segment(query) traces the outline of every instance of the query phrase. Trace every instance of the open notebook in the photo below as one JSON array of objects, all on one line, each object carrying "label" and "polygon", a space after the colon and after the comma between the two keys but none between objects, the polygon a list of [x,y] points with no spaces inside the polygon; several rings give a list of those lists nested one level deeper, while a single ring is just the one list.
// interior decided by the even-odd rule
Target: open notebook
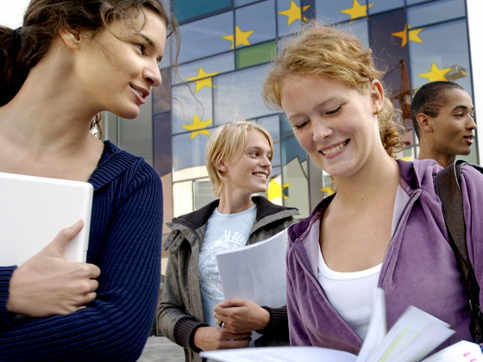
[{"label": "open notebook", "polygon": [[47,178],[0,172],[0,266],[19,265],[38,252],[54,238],[60,229],[71,225],[80,219],[84,220],[84,226],[78,235],[69,244],[65,252],[66,259],[73,261],[85,261],[88,245],[93,192],[91,183],[52,178]]}]

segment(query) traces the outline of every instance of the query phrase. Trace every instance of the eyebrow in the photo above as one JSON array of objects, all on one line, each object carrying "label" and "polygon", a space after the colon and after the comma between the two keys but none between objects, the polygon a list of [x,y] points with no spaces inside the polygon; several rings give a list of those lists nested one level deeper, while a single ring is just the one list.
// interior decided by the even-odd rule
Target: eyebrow
[{"label": "eyebrow", "polygon": [[458,105],[453,108],[453,112],[456,111],[462,110],[465,111],[470,110],[470,111],[474,110],[474,107],[469,107],[465,105]]}]

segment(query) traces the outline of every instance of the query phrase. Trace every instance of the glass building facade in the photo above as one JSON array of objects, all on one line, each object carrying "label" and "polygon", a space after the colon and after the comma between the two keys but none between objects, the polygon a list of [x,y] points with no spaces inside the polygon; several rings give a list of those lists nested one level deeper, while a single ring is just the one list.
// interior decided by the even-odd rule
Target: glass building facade
[{"label": "glass building facade", "polygon": [[[475,84],[472,72],[470,30],[468,16],[470,0],[221,0],[171,0],[168,6],[176,16],[180,25],[181,45],[177,67],[173,67],[176,57],[176,45],[174,41],[168,43],[161,69],[164,84],[153,92],[152,102],[145,107],[137,121],[121,119],[110,114],[105,124],[107,137],[129,151],[142,156],[159,172],[164,184],[165,221],[201,207],[214,198],[205,165],[205,146],[210,135],[217,126],[233,120],[247,119],[260,123],[272,134],[275,144],[272,175],[266,196],[271,202],[297,207],[301,217],[305,217],[321,198],[332,191],[329,177],[312,164],[294,136],[291,126],[281,111],[265,105],[261,96],[263,81],[276,54],[304,23],[314,19],[323,24],[330,24],[354,34],[367,46],[372,48],[378,69],[384,71],[383,86],[396,107],[398,120],[405,127],[404,140],[406,148],[398,157],[410,160],[417,157],[418,145],[406,107],[414,91],[428,81],[450,80],[462,85],[473,97]],[[479,164],[478,138],[467,160]]]}]

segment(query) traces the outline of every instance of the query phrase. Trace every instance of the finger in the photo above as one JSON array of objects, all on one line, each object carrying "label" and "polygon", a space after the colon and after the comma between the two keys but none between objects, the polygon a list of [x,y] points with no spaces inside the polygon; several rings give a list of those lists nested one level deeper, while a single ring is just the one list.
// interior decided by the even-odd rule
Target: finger
[{"label": "finger", "polygon": [[86,277],[93,279],[97,279],[100,276],[101,272],[100,268],[96,265],[88,263],[83,264],[86,266]]},{"label": "finger", "polygon": [[219,304],[217,305],[220,306],[222,308],[227,308],[245,306],[247,302],[247,300],[246,299],[238,298],[229,298],[231,299],[227,299]]},{"label": "finger", "polygon": [[248,347],[250,342],[250,339],[244,339],[240,340],[231,340],[223,341],[221,344],[220,348],[223,349],[239,348]]},{"label": "finger", "polygon": [[251,332],[236,333],[230,332],[227,328],[223,328],[221,331],[221,337],[224,339],[244,339],[251,338]]},{"label": "finger", "polygon": [[84,224],[82,220],[79,220],[71,226],[64,228],[59,231],[55,237],[52,242],[51,242],[44,248],[44,252],[46,252],[50,255],[57,256],[63,256],[66,247],[71,240],[79,233],[82,228]]},{"label": "finger", "polygon": [[78,308],[84,307],[88,304],[92,302],[97,296],[98,295],[94,292],[90,292],[79,296],[74,304],[75,307]]}]

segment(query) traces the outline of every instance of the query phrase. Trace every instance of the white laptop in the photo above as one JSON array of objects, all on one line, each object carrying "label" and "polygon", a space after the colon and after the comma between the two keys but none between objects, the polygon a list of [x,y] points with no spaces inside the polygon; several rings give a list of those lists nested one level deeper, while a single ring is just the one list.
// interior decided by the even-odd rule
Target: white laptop
[{"label": "white laptop", "polygon": [[92,185],[86,182],[30,176],[0,172],[0,266],[20,265],[52,241],[59,231],[66,226],[70,226],[80,219],[84,220],[84,226],[77,236],[69,244],[65,251],[66,260],[84,262],[86,258],[89,236],[93,191]]}]

